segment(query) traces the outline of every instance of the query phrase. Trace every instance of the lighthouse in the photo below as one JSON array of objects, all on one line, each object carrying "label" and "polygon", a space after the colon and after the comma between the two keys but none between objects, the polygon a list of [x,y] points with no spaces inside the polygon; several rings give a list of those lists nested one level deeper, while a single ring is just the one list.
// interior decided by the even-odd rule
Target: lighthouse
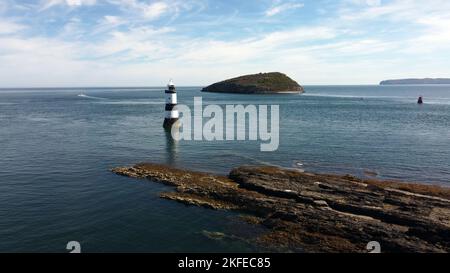
[{"label": "lighthouse", "polygon": [[172,80],[170,80],[165,91],[166,100],[165,111],[165,118],[163,126],[166,130],[170,130],[171,129],[173,124],[177,122],[179,118],[179,112],[174,108],[177,104],[177,97],[175,85],[174,85]]}]

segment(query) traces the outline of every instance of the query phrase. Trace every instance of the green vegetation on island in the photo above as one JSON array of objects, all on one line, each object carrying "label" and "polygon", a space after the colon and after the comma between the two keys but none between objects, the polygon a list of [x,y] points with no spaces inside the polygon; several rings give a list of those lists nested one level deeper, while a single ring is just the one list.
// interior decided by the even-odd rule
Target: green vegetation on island
[{"label": "green vegetation on island", "polygon": [[303,93],[304,91],[303,87],[283,73],[275,72],[263,73],[242,76],[215,83],[202,89],[202,92],[236,93],[253,94],[265,94],[294,92],[297,93]]}]

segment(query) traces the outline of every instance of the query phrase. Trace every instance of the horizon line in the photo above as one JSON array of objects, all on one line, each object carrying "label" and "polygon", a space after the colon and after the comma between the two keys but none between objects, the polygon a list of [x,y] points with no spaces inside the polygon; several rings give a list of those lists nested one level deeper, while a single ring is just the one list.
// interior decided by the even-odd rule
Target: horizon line
[{"label": "horizon line", "polygon": [[[0,90],[13,89],[55,89],[96,89],[94,88],[103,89],[113,89],[128,88],[132,89],[149,88],[165,88],[167,85],[159,85],[161,86],[153,85],[154,86],[148,85],[150,86],[57,86],[51,87],[47,86],[29,87],[0,87]],[[378,84],[304,84],[301,86],[380,86],[379,82]],[[175,85],[178,87],[204,87],[208,85]],[[406,85],[405,83],[401,85]]]},{"label": "horizon line", "polygon": [[[167,85],[162,85],[160,86],[85,86],[79,87],[73,86],[51,87],[0,87],[0,91],[11,90],[43,90],[47,89],[47,90],[70,89],[132,89],[165,88]],[[387,85],[377,84],[304,84],[303,87],[320,86],[449,86],[450,84],[391,84]],[[201,88],[206,86],[204,85],[176,85],[177,87],[182,88]]]}]

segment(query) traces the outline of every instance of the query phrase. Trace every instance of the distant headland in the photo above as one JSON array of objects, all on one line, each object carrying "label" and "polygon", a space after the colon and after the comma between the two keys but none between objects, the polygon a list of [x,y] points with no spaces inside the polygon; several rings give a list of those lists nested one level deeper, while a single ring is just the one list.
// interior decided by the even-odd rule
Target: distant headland
[{"label": "distant headland", "polygon": [[382,81],[381,80],[380,85],[402,85],[421,84],[450,84],[450,78],[425,78],[423,79],[402,79],[388,80]]},{"label": "distant headland", "polygon": [[272,72],[270,73],[262,73],[242,76],[215,83],[202,89],[202,92],[236,93],[251,94],[262,94],[285,93],[303,93],[304,91],[303,87],[283,73],[277,72]]}]

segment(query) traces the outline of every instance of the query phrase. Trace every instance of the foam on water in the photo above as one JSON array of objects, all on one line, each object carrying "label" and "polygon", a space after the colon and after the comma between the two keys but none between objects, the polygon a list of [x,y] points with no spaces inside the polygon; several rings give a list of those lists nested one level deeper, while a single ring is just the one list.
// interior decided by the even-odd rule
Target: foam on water
[{"label": "foam on water", "polygon": [[87,94],[79,94],[76,96],[83,98],[89,99],[100,100],[106,100],[106,98],[99,97],[86,95]]},{"label": "foam on water", "polygon": [[98,104],[120,105],[158,105],[165,104],[165,101],[161,100],[151,101],[137,100],[131,101],[133,100],[123,100],[121,101],[109,101],[95,102]]}]

